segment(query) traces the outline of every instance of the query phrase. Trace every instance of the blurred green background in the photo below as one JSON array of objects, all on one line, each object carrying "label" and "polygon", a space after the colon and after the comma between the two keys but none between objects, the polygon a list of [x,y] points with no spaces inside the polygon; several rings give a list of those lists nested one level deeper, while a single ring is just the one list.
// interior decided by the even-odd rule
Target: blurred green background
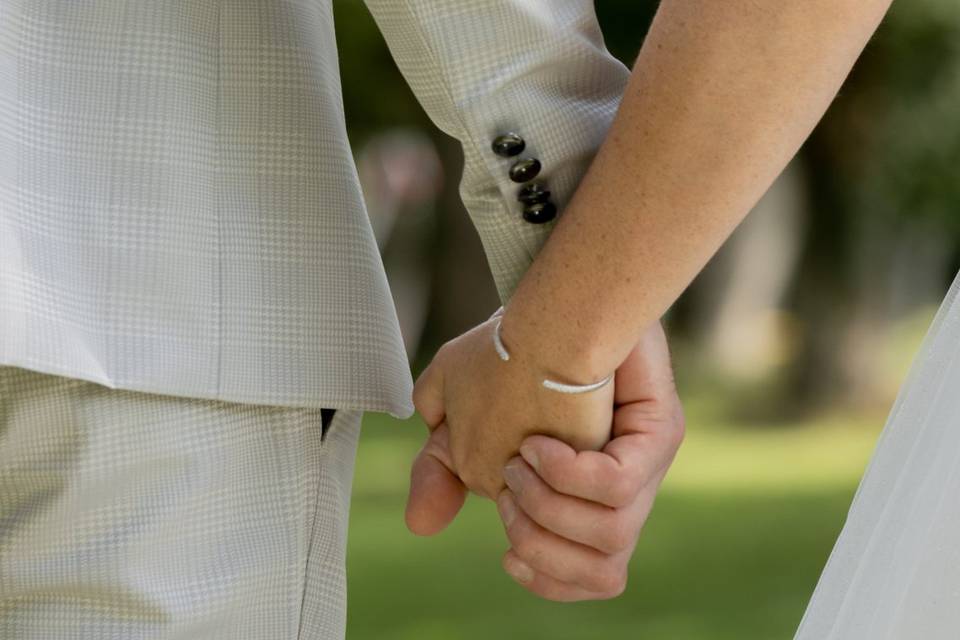
[{"label": "blurred green background", "polygon": [[[835,538],[887,412],[933,315],[960,262],[960,6],[956,0],[914,0],[895,4],[827,115],[796,159],[666,317],[689,433],[640,540],[627,593],[611,602],[560,605],[535,599],[502,573],[499,558],[508,546],[492,503],[472,498],[454,526],[433,539],[417,539],[403,528],[402,515],[410,463],[426,433],[417,417],[403,423],[375,413],[366,416],[357,462],[349,547],[349,639],[630,638],[685,640],[791,638]],[[476,234],[456,194],[461,162],[458,145],[432,126],[404,84],[361,1],[335,0],[346,113],[371,216],[416,374],[439,345],[487,317],[499,305]],[[609,50],[631,66],[658,3],[644,0],[596,0]]]}]

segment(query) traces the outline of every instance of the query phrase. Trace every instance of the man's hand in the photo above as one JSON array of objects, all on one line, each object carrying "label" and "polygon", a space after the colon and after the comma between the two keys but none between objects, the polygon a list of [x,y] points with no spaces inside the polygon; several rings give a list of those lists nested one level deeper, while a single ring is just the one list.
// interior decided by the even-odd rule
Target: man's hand
[{"label": "man's hand", "polygon": [[502,471],[507,461],[517,454],[523,438],[535,434],[549,435],[570,444],[576,450],[598,450],[610,439],[614,400],[614,389],[612,383],[591,392],[576,394],[561,393],[542,387],[543,372],[537,365],[536,355],[524,351],[522,344],[510,344],[509,335],[501,335],[510,354],[509,362],[501,360],[494,347],[493,335],[496,319],[491,319],[443,346],[417,381],[414,391],[414,404],[432,432],[429,440],[414,463],[407,514],[408,525],[414,533],[431,534],[443,528],[458,511],[468,489],[494,500],[505,486]]},{"label": "man's hand", "polygon": [[530,436],[520,448],[521,456],[510,461],[504,471],[508,488],[499,495],[498,505],[512,548],[504,555],[504,569],[530,591],[550,600],[565,601],[604,599],[618,596],[626,586],[628,563],[659,486],[684,436],[684,418],[674,385],[667,345],[660,323],[653,324],[616,372],[613,438],[601,451],[576,451],[563,442],[543,436]]}]

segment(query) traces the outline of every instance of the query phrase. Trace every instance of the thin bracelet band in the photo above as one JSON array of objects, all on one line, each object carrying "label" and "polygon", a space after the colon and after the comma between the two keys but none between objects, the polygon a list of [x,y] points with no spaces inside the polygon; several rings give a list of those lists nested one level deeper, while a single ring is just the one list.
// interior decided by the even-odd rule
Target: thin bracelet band
[{"label": "thin bracelet band", "polygon": [[[548,379],[543,379],[542,384],[544,387],[561,393],[574,394],[584,393],[596,390],[608,384],[613,378],[615,374],[612,374],[597,382],[581,385],[567,384]],[[510,355],[502,341],[500,334],[501,321],[498,317],[493,334],[494,345],[499,357],[504,361],[509,361]],[[502,312],[502,308],[491,318]]]}]

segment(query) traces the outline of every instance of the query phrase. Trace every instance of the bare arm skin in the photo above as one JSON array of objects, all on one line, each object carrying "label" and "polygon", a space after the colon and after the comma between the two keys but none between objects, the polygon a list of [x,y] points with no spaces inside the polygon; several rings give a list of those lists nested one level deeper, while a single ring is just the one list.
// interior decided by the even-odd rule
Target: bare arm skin
[{"label": "bare arm skin", "polygon": [[[456,515],[467,487],[498,498],[512,548],[504,558],[505,568],[532,592],[557,601],[613,597],[623,590],[628,562],[656,490],[683,435],[683,419],[669,376],[669,362],[657,321],[785,167],[825,111],[890,4],[890,0],[663,0],[635,67],[610,134],[546,244],[505,307],[501,336],[515,360],[505,364],[495,357],[485,324],[448,345],[418,382],[414,400],[433,433],[414,467],[406,521],[418,533],[436,533]],[[532,386],[542,375],[572,383],[593,382],[616,370],[615,388],[562,400]],[[490,466],[519,449],[524,459],[507,464],[508,491]],[[615,403],[612,432],[603,408]],[[637,382],[643,379],[669,381],[651,388]],[[641,367],[645,352],[662,354]],[[626,430],[628,414],[643,418]],[[604,523],[585,533],[583,522]]]},{"label": "bare arm skin", "polygon": [[643,329],[667,310],[781,172],[821,118],[891,3],[887,0],[725,0],[664,0],[646,38],[610,133],[554,231],[508,303],[503,320],[503,339],[512,349],[523,350],[555,376],[582,383],[602,378],[623,362]]}]

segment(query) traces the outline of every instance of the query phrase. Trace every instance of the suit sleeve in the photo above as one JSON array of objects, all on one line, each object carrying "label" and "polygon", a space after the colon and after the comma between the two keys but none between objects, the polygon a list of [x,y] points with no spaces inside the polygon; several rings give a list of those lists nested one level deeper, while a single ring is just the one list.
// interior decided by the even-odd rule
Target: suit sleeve
[{"label": "suit sleeve", "polygon": [[[554,226],[549,206],[538,208],[547,215],[524,217],[525,204],[517,200],[521,189],[534,183],[551,192],[548,201],[560,216],[611,124],[629,76],[628,69],[607,52],[591,0],[365,0],[399,68],[433,123],[461,143],[465,161],[459,192],[480,237],[501,299],[505,304]],[[517,134],[524,142],[524,152],[512,157],[500,156],[491,149],[494,139],[507,132]],[[510,178],[510,169],[520,161],[536,159],[542,167],[534,179],[518,174],[519,182]]]}]

